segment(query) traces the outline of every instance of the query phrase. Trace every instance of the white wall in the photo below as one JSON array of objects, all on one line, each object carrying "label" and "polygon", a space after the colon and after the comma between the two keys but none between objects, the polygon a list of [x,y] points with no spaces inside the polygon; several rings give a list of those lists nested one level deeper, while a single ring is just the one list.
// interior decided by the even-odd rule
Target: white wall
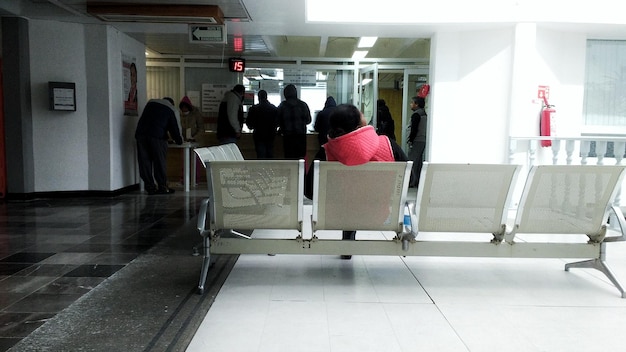
[{"label": "white wall", "polygon": [[[583,129],[583,106],[585,71],[586,49],[586,35],[578,33],[557,32],[550,30],[538,29],[537,34],[538,76],[538,83],[550,85],[550,96],[549,103],[555,105],[556,128],[551,134],[557,136],[580,136]],[[544,148],[538,151],[537,158],[544,163],[551,163],[552,153],[550,148]],[[540,106],[535,109],[540,110]]]},{"label": "white wall", "polygon": [[122,54],[134,57],[138,72],[138,113],[140,115],[146,103],[146,92],[147,88],[146,81],[145,45],[108,26],[109,58],[110,73],[109,80],[111,87],[110,94],[111,100],[110,127],[111,183],[111,189],[117,189],[140,182],[137,165],[134,134],[139,116],[125,116],[123,104],[125,97],[123,97],[122,66]]},{"label": "white wall", "polygon": [[432,91],[429,104],[429,136],[430,140],[428,160],[432,162],[472,162],[497,163],[506,161],[506,154],[503,147],[506,143],[507,118],[509,101],[513,29],[507,28],[496,31],[488,31],[445,33],[436,33],[431,40],[431,73]]},{"label": "white wall", "polygon": [[586,38],[584,34],[559,32],[538,28],[533,24],[519,24],[511,27],[485,31],[447,33],[436,33],[432,39],[431,56],[431,79],[434,83],[430,99],[429,126],[430,142],[428,160],[432,162],[453,162],[494,163],[508,162],[508,136],[536,136],[539,132],[539,114],[542,102],[537,98],[538,85],[550,86],[550,104],[556,105],[558,122],[557,135],[580,135],[583,105]]},{"label": "white wall", "polygon": [[[88,190],[88,153],[87,122],[86,67],[84,53],[84,33],[83,26],[79,24],[32,20],[29,24],[29,45],[30,51],[32,125],[34,168],[34,192],[81,190]],[[71,82],[76,84],[76,112],[50,111],[48,105],[48,81]]]},{"label": "white wall", "polygon": [[107,171],[111,166],[110,139],[110,117],[111,113],[110,102],[110,92],[108,56],[109,46],[107,39],[107,26],[85,26],[85,55],[88,67],[87,73],[88,85],[88,138],[90,147],[87,151],[89,159],[89,188],[97,190],[111,190],[111,175]]},{"label": "white wall", "polygon": [[586,35],[578,33],[567,33],[539,29],[537,37],[537,50],[539,58],[541,73],[546,75],[547,83],[551,86],[550,97],[550,104],[555,104],[557,122],[556,135],[561,136],[580,136],[583,120],[583,106],[586,53]]},{"label": "white wall", "polygon": [[[140,95],[138,105],[145,106],[145,72],[144,45],[108,26],[72,24],[60,22],[29,20],[33,127],[35,192],[97,190],[112,191],[138,183],[134,144],[134,133],[137,117],[124,116],[122,73],[122,53],[135,57],[138,69]],[[47,81],[72,82],[76,84],[77,112],[49,111]]]},{"label": "white wall", "polygon": [[134,132],[138,116],[124,116],[124,107],[122,61],[122,54],[135,58],[138,71],[138,105],[141,109],[145,104],[145,48],[142,44],[111,27],[99,25],[87,25],[86,30],[86,55],[88,66],[89,142],[90,146],[89,153],[89,190],[116,190],[139,182],[136,173],[136,158]]}]

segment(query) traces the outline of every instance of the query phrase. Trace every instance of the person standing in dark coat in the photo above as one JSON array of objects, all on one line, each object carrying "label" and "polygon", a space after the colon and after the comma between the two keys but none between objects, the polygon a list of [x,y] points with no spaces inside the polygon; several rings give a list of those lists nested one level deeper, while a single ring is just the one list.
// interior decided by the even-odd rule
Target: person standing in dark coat
[{"label": "person standing in dark coat", "polygon": [[236,143],[237,139],[241,138],[241,133],[244,121],[243,112],[243,98],[245,91],[245,87],[239,84],[225,94],[219,106],[216,135],[220,144]]},{"label": "person standing in dark coat", "polygon": [[326,99],[326,101],[323,109],[317,114],[314,126],[314,130],[318,133],[318,139],[320,147],[328,141],[329,119],[332,112],[337,105],[334,97],[330,96]]},{"label": "person standing in dark coat", "polygon": [[382,98],[377,101],[377,133],[380,135],[385,135],[392,140],[396,141],[395,132],[395,124],[391,114],[389,108],[386,103]]},{"label": "person standing in dark coat", "polygon": [[138,165],[141,179],[148,194],[167,194],[174,193],[174,190],[169,188],[167,183],[166,168],[166,160],[169,136],[180,146],[183,142],[179,129],[175,111],[174,102],[171,98],[166,97],[162,99],[151,99],[146,105],[138,122],[135,134],[137,146]]},{"label": "person standing in dark coat", "polygon": [[277,107],[268,101],[266,90],[260,90],[258,93],[259,103],[253,106],[249,109],[246,124],[249,128],[253,130],[253,138],[255,145],[255,149],[258,159],[270,159],[274,158],[274,142],[278,125],[278,111]]},{"label": "person standing in dark coat", "polygon": [[280,131],[283,137],[284,151],[284,158],[289,159],[304,159],[306,155],[306,140],[307,126],[311,121],[311,114],[308,105],[297,97],[297,92],[296,88],[293,84],[289,84],[284,89],[283,93],[285,100],[278,106],[278,115]]},{"label": "person standing in dark coat", "polygon": [[425,111],[425,99],[421,97],[413,97],[410,103],[410,107],[413,112],[411,118],[410,133],[407,141],[409,148],[408,156],[413,162],[413,179],[410,185],[412,187],[417,187],[419,183],[419,180],[423,163],[424,153],[426,145],[427,121],[427,115]]}]

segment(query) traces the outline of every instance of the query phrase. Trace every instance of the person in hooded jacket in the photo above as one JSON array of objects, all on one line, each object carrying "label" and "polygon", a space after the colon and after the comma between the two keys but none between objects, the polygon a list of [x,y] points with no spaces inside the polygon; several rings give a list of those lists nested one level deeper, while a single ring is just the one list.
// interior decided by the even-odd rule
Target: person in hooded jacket
[{"label": "person in hooded jacket", "polygon": [[307,104],[298,98],[296,88],[293,84],[289,84],[284,88],[283,93],[285,99],[278,107],[278,117],[280,132],[283,137],[284,159],[304,159],[306,155],[306,140],[307,126],[312,120],[310,110]]},{"label": "person in hooded jacket", "polygon": [[[188,96],[184,96],[181,100],[179,104],[179,109],[181,113],[181,120],[182,132],[185,140],[195,141],[197,134],[204,129],[204,122],[202,114],[198,108],[192,104],[191,100]],[[189,130],[189,133],[186,132]]]},{"label": "person in hooded jacket", "polygon": [[[336,107],[331,114],[329,120],[328,142],[323,145],[323,153],[319,153],[319,160],[338,161],[345,165],[352,166],[364,164],[371,161],[407,161],[408,157],[397,143],[384,135],[378,135],[373,126],[368,125],[363,115],[356,106],[349,104],[341,104]],[[312,198],[313,171],[311,167],[307,175],[305,194],[308,198]],[[356,231],[343,231],[342,240],[355,240]],[[351,259],[350,255],[342,255],[341,259]]]},{"label": "person in hooded jacket", "polygon": [[386,135],[391,139],[395,141],[396,140],[395,133],[395,124],[391,114],[389,108],[386,103],[382,98],[377,101],[377,131],[379,135]]},{"label": "person in hooded jacket", "polygon": [[259,103],[250,107],[246,121],[246,125],[253,130],[253,137],[257,159],[270,159],[274,158],[274,142],[278,126],[277,107],[269,102],[267,91],[261,89],[258,93]]},{"label": "person in hooded jacket", "polygon": [[323,109],[317,114],[314,126],[314,130],[318,133],[318,139],[320,147],[328,141],[328,137],[327,137],[329,126],[329,119],[330,115],[337,105],[333,96],[328,96]]}]

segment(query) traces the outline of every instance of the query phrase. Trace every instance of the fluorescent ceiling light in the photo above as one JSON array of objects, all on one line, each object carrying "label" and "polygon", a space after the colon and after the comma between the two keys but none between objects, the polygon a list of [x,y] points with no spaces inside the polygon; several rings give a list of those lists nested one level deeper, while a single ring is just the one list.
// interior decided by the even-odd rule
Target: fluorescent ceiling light
[{"label": "fluorescent ceiling light", "polygon": [[364,50],[357,50],[353,53],[352,58],[354,60],[358,60],[362,59],[366,57],[368,53],[368,51]]},{"label": "fluorescent ceiling light", "polygon": [[370,78],[366,78],[362,80],[361,85],[364,86],[372,82],[372,79]]},{"label": "fluorescent ceiling light", "polygon": [[373,47],[378,37],[361,37],[358,44],[358,48],[369,48]]}]

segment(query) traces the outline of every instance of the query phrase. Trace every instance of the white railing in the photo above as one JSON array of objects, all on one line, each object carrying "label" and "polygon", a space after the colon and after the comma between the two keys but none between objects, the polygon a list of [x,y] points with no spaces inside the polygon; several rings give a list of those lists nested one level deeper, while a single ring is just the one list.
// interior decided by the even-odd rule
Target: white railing
[{"label": "white railing", "polygon": [[[523,165],[523,169],[528,170],[529,166],[546,164],[561,165],[621,165],[626,153],[626,137],[599,135],[590,136],[568,137],[540,136],[524,137],[509,137],[509,163]],[[621,191],[617,194],[614,204],[620,206],[622,199],[626,199],[626,177],[622,182]],[[550,141],[550,146],[542,147],[542,141]]]},{"label": "white railing", "polygon": [[[510,137],[509,150],[509,163],[520,163],[525,166],[551,163],[555,165],[585,164],[609,165],[613,164],[617,165],[621,165],[623,158],[626,153],[626,137],[599,136],[562,137],[540,136],[532,137]],[[551,142],[551,146],[547,147],[541,147],[541,141],[547,141]],[[606,159],[612,159],[612,161],[606,161]]]}]

